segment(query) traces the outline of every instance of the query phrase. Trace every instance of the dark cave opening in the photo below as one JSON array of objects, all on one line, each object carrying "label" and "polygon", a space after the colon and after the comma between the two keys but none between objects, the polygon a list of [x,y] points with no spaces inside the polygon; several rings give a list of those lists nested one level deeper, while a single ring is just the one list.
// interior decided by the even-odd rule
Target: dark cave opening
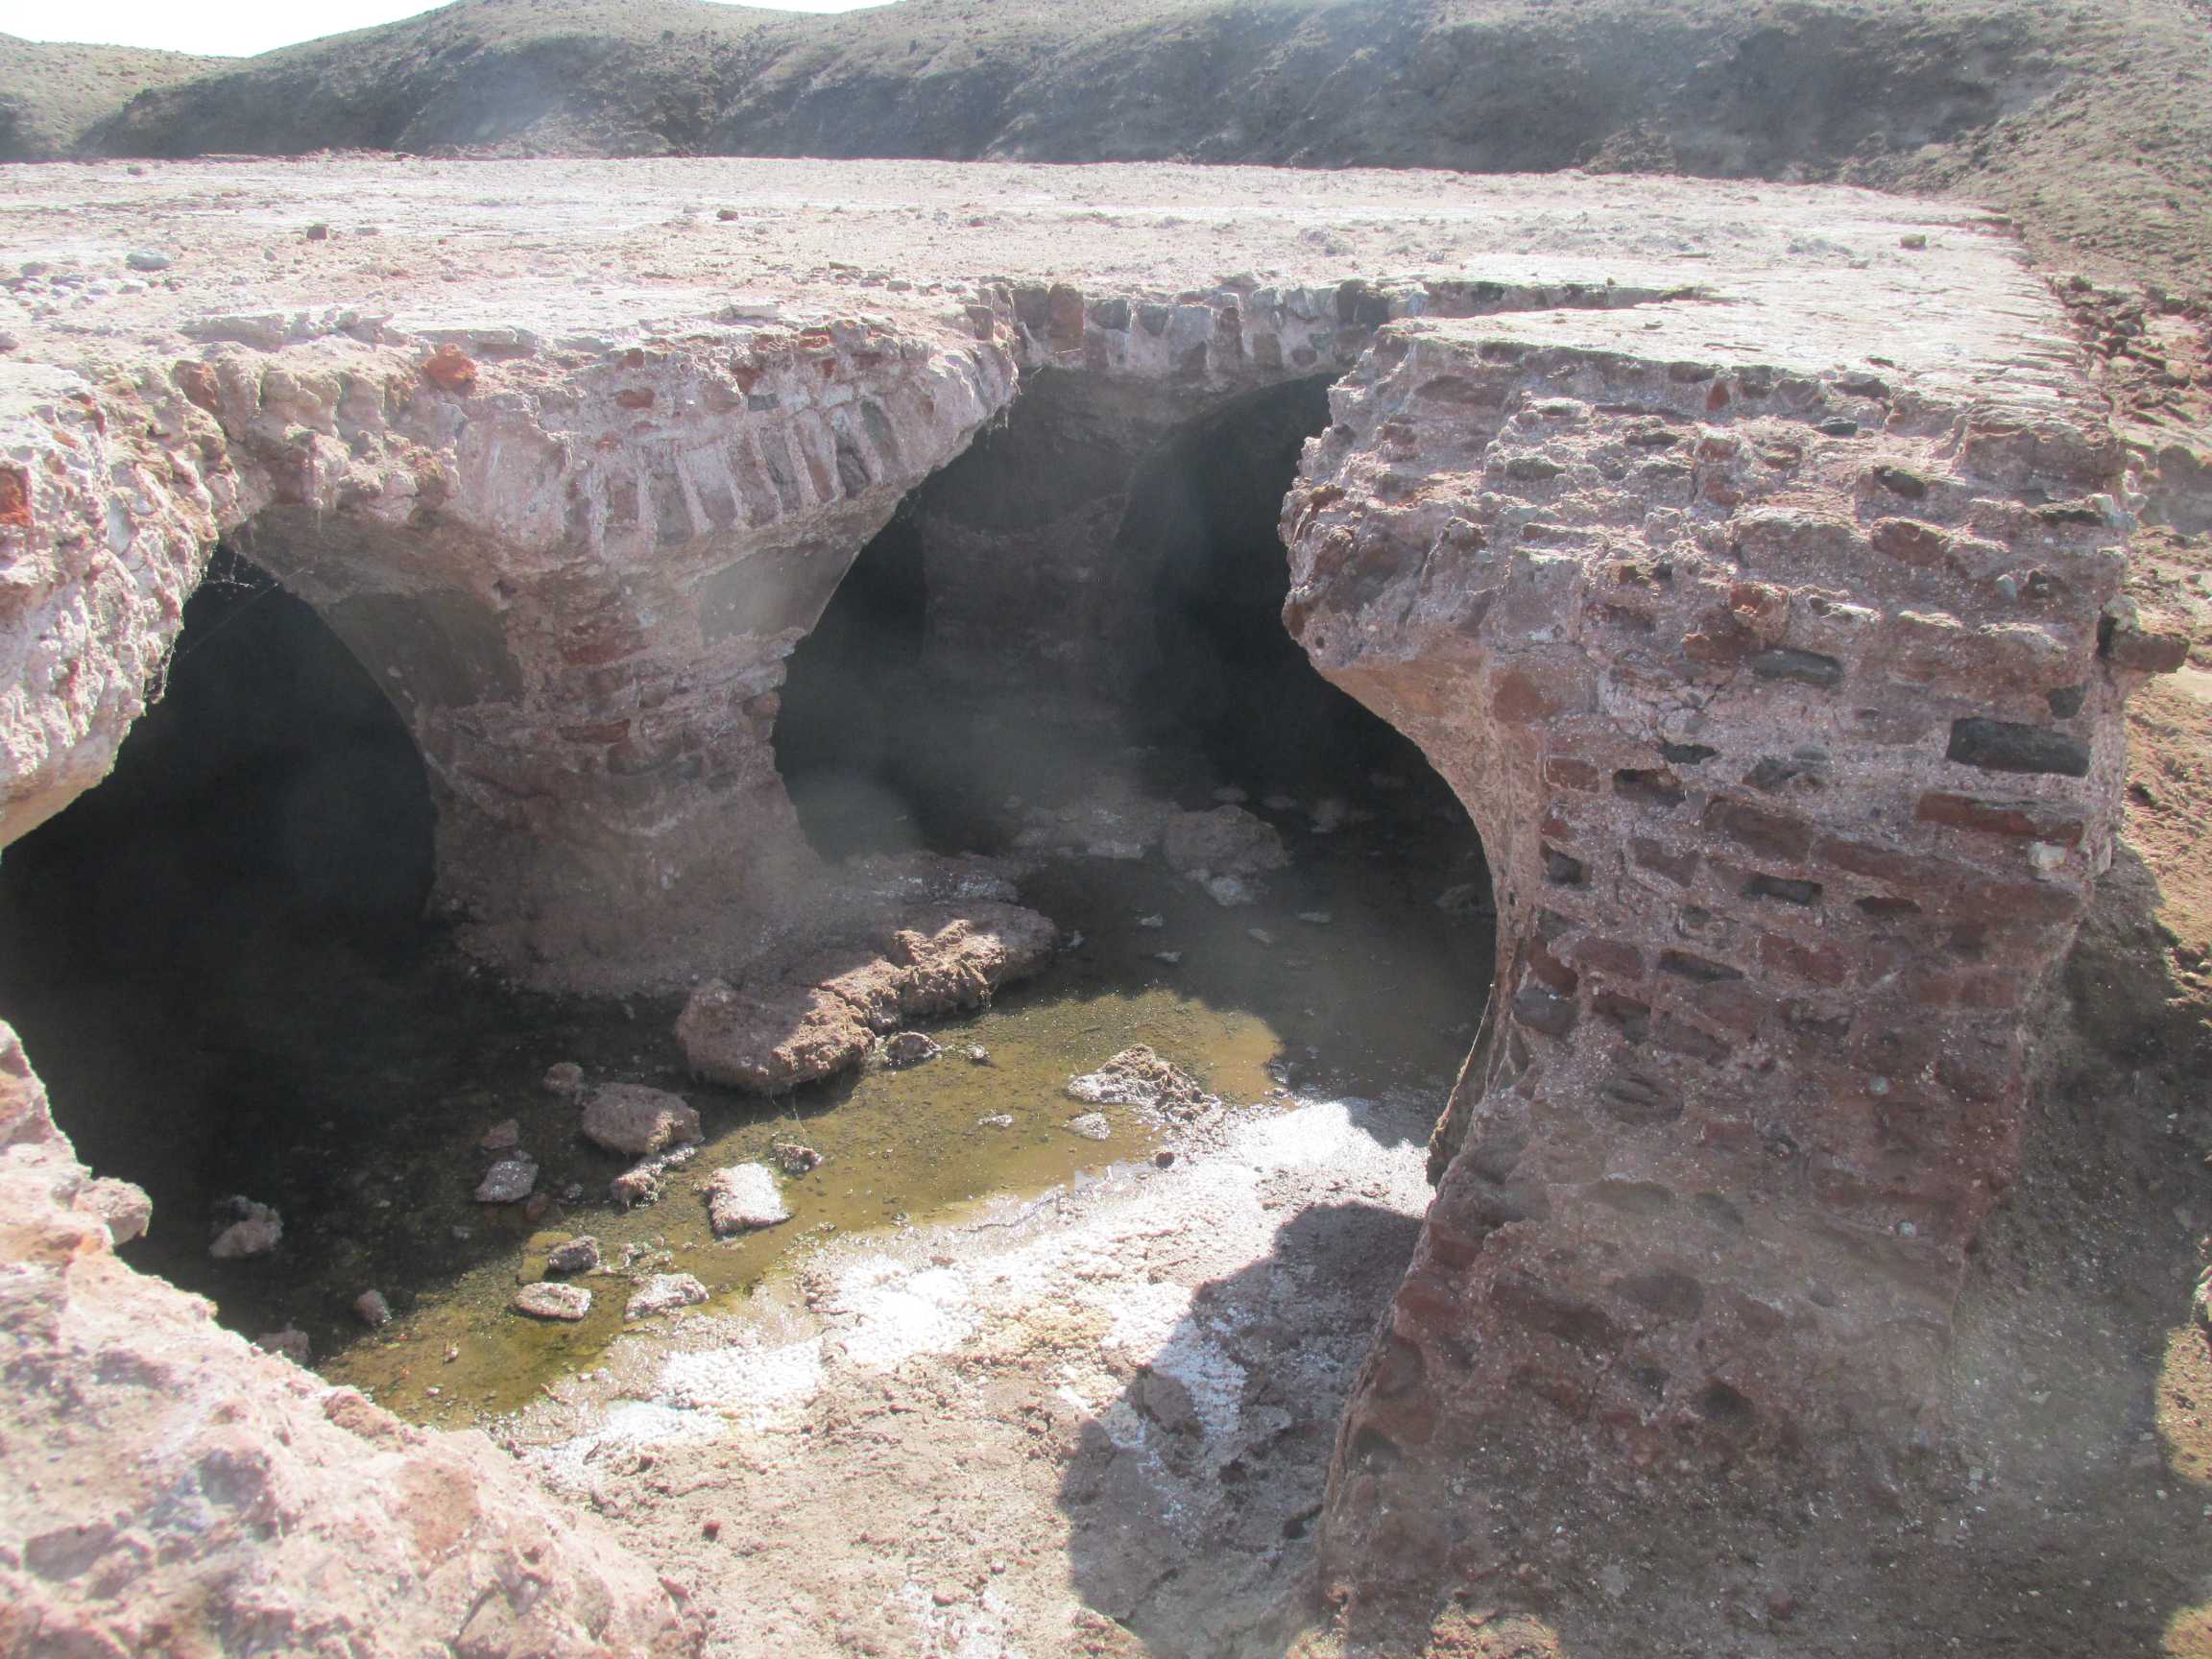
[{"label": "dark cave opening", "polygon": [[890,524],[862,550],[812,633],[792,653],[776,736],[778,762],[815,849],[833,859],[876,851],[1000,851],[1009,805],[1080,793],[1103,773],[1126,775],[1150,792],[1196,798],[1218,789],[1351,814],[1454,821],[1474,840],[1463,810],[1413,744],[1315,671],[1281,621],[1289,574],[1276,521],[1305,442],[1329,424],[1326,377],[1264,387],[1179,424],[1132,413],[1127,394],[1079,375],[1046,372],[1017,402],[1007,422],[909,495]]},{"label": "dark cave opening", "polygon": [[368,672],[311,608],[236,555],[220,550],[192,598],[160,693],[128,734],[109,778],[0,856],[0,999],[50,1090],[58,1118],[88,1166],[147,1188],[158,1219],[144,1251],[189,1283],[202,1235],[190,1214],[254,1180],[326,1105],[318,1082],[346,1069],[339,1056],[366,1047],[378,1022],[375,987],[408,973],[430,935],[423,917],[433,873],[431,791],[413,739]]}]

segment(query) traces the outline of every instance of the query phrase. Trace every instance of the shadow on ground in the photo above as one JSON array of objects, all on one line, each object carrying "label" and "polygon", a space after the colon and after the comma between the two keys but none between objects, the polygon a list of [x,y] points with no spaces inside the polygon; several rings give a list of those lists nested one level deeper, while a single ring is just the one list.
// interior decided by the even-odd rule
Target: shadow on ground
[{"label": "shadow on ground", "polygon": [[1174,1659],[1285,1653],[1309,1602],[1306,1581],[1330,1453],[1345,1396],[1380,1315],[1411,1255],[1419,1218],[1373,1205],[1348,1202],[1307,1208],[1281,1226],[1270,1254],[1233,1275],[1201,1285],[1157,1354],[1106,1410],[1086,1426],[1063,1481],[1059,1502],[1070,1522],[1072,1579],[1085,1604],[1141,1639],[1145,1651]]}]

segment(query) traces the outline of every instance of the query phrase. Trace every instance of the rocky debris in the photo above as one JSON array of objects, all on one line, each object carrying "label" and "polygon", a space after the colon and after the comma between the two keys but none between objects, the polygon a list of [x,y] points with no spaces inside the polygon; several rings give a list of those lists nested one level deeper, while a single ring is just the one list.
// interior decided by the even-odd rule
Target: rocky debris
[{"label": "rocky debris", "polygon": [[132,271],[143,273],[154,273],[168,270],[174,262],[171,256],[160,252],[141,250],[127,253],[125,263]]},{"label": "rocky debris", "polygon": [[693,1072],[706,1079],[773,1093],[857,1065],[873,1046],[875,1031],[891,1030],[903,1016],[943,1014],[985,1001],[997,986],[1033,972],[1049,959],[1057,931],[1046,918],[1019,906],[993,902],[974,905],[958,915],[936,912],[869,947],[824,952],[787,978],[742,989],[712,980],[693,993],[677,1023],[677,1035]]},{"label": "rocky debris", "polygon": [[1151,953],[1153,959],[1170,967],[1179,965],[1183,958],[1183,952],[1179,950],[1162,950]]},{"label": "rocky debris", "polygon": [[1308,810],[1310,828],[1314,835],[1331,835],[1345,826],[1370,821],[1374,816],[1372,812],[1352,805],[1339,798],[1330,797],[1314,802]]},{"label": "rocky debris", "polygon": [[970,1045],[962,1050],[964,1056],[971,1064],[978,1066],[988,1066],[992,1064],[992,1057],[988,1048],[980,1045]]},{"label": "rocky debris", "polygon": [[150,1229],[153,1203],[144,1190],[133,1184],[111,1178],[100,1178],[87,1183],[72,1201],[73,1210],[96,1216],[107,1225],[112,1244],[120,1245],[141,1237]]},{"label": "rocky debris", "polygon": [[[1290,857],[1278,830],[1240,805],[1224,805],[1204,812],[1179,812],[1167,821],[1163,837],[1163,851],[1170,868],[1204,886],[1218,902],[1227,904],[1252,902],[1245,896],[1258,877],[1286,867]],[[1235,883],[1217,889],[1215,883]]]},{"label": "rocky debris", "polygon": [[1138,926],[1148,929],[1164,929],[1167,924],[1164,914],[1154,913],[1139,917],[1136,922]]},{"label": "rocky debris", "polygon": [[282,1357],[302,1367],[309,1366],[312,1358],[312,1344],[308,1334],[294,1326],[288,1326],[279,1330],[265,1333],[254,1338],[254,1345],[266,1352]]},{"label": "rocky debris", "polygon": [[548,1068],[541,1081],[541,1088],[558,1098],[574,1099],[581,1095],[585,1083],[585,1074],[582,1067],[574,1062],[559,1062]]},{"label": "rocky debris", "polygon": [[642,1160],[613,1179],[610,1185],[611,1196],[624,1210],[657,1202],[661,1195],[661,1177],[666,1170],[685,1164],[698,1155],[698,1143],[687,1143]]},{"label": "rocky debris", "polygon": [[606,1084],[593,1091],[584,1108],[581,1124],[585,1136],[607,1150],[634,1157],[649,1157],[676,1144],[698,1142],[704,1139],[698,1113],[678,1095],[640,1084]]},{"label": "rocky debris", "polygon": [[528,1198],[535,1188],[540,1166],[531,1159],[518,1155],[500,1159],[490,1167],[474,1190],[474,1202],[489,1204],[517,1203]]},{"label": "rocky debris", "polygon": [[478,1140],[478,1148],[488,1152],[505,1152],[517,1148],[520,1142],[520,1127],[517,1119],[511,1118],[490,1126]]},{"label": "rocky debris", "polygon": [[574,1275],[598,1271],[602,1262],[602,1248],[596,1237],[587,1235],[577,1237],[553,1246],[547,1256],[547,1270],[558,1274]]},{"label": "rocky debris", "polygon": [[717,1237],[724,1238],[775,1226],[790,1218],[791,1213],[782,1198],[774,1174],[765,1165],[751,1163],[717,1169],[705,1190],[711,1229]]},{"label": "rocky debris", "polygon": [[976,1120],[976,1127],[994,1129],[1005,1129],[1013,1127],[1016,1120],[1011,1114],[999,1113],[981,1116]]},{"label": "rocky debris", "polygon": [[1331,925],[1333,921],[1332,913],[1325,910],[1310,910],[1296,913],[1295,920],[1310,926],[1323,926]]},{"label": "rocky debris", "polygon": [[652,1275],[642,1282],[629,1299],[625,1308],[625,1319],[635,1319],[656,1315],[701,1304],[709,1300],[706,1288],[695,1276],[681,1273]]},{"label": "rocky debris", "polygon": [[1032,805],[1022,813],[1023,823],[1012,841],[1016,851],[1056,857],[1087,857],[1119,861],[1141,860],[1159,840],[1166,823],[1175,809],[1171,803],[1142,794],[1125,781],[1111,776],[1095,784],[1090,794],[1071,804],[1055,806]]},{"label": "rocky debris", "polygon": [[1259,897],[1257,889],[1244,878],[1235,876],[1224,875],[1206,878],[1200,883],[1213,901],[1224,908],[1257,903]]},{"label": "rocky debris", "polygon": [[1112,1139],[1113,1130],[1110,1120],[1101,1113],[1093,1112],[1079,1115],[1068,1120],[1063,1126],[1067,1131],[1087,1140],[1102,1142]]},{"label": "rocky debris", "polygon": [[1221,1106],[1221,1099],[1204,1091],[1194,1079],[1145,1046],[1134,1046],[1116,1054],[1096,1070],[1071,1078],[1065,1089],[1070,1097],[1087,1103],[1129,1105],[1161,1118],[1186,1119]]},{"label": "rocky debris", "polygon": [[373,1329],[389,1323],[394,1315],[387,1299],[378,1289],[371,1288],[358,1295],[351,1304],[351,1310],[362,1323]]},{"label": "rocky debris", "polygon": [[570,1284],[542,1281],[519,1286],[511,1302],[516,1311],[537,1318],[571,1322],[579,1321],[587,1316],[592,1304],[592,1292],[586,1287]]},{"label": "rocky debris", "polygon": [[1246,929],[1247,936],[1255,942],[1264,947],[1272,947],[1276,942],[1276,936],[1269,930],[1263,927],[1254,926]]},{"label": "rocky debris", "polygon": [[223,1212],[231,1218],[221,1225],[209,1248],[209,1255],[216,1260],[234,1260],[263,1255],[276,1248],[282,1237],[282,1220],[276,1209],[240,1195],[227,1199]]},{"label": "rocky debris", "polygon": [[935,1041],[924,1033],[912,1031],[902,1031],[884,1039],[883,1048],[885,1063],[894,1068],[903,1068],[923,1063],[936,1057],[943,1050]]},{"label": "rocky debris", "polygon": [[742,990],[712,980],[691,994],[675,1030],[692,1073],[703,1079],[764,1093],[778,1092],[830,1075],[859,1063],[873,1043],[873,1035],[853,1005],[834,993],[817,986],[777,984],[757,990]]},{"label": "rocky debris", "polygon": [[824,1155],[813,1147],[799,1142],[776,1142],[772,1148],[772,1156],[777,1166],[785,1176],[795,1178],[810,1172],[824,1163]]}]

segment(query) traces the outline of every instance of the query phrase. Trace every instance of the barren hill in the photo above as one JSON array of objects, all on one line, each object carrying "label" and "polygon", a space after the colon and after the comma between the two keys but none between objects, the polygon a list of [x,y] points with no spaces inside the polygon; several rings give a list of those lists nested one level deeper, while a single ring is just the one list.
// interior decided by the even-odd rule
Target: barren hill
[{"label": "barren hill", "polygon": [[1572,168],[1854,182],[1981,196],[2021,218],[2032,239],[2072,265],[2106,259],[2186,291],[2201,290],[2212,230],[2212,61],[2200,0],[1791,0],[1749,6],[1700,0],[1127,0],[1110,7],[1064,0],[917,0],[840,16],[802,16],[686,0],[463,0],[421,18],[290,48],[143,92],[84,140],[98,154],[161,156],[349,149],[601,155],[682,154],[1117,159],[1545,171]]},{"label": "barren hill", "polygon": [[132,95],[229,66],[226,60],[134,48],[31,41],[0,33],[0,161],[49,159],[75,150],[88,126],[114,115]]}]

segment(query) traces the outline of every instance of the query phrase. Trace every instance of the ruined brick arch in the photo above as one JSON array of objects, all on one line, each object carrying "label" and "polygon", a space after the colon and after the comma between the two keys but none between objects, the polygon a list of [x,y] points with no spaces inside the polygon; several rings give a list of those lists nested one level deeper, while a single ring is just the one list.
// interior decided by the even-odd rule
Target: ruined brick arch
[{"label": "ruined brick arch", "polygon": [[2093,405],[2022,410],[1898,394],[1878,376],[1721,361],[1664,360],[1442,323],[1403,325],[1334,394],[1334,425],[1311,445],[1283,520],[1294,568],[1287,618],[1324,673],[1416,739],[1477,819],[1498,881],[1499,970],[1490,1015],[1433,1146],[1438,1197],[1339,1437],[1328,1512],[1328,1552],[1427,1583],[1479,1566],[1454,1555],[1483,1531],[1452,1481],[1470,1462],[1565,1455],[1615,1468],[1819,1445],[1839,1426],[1899,1446],[1929,1424],[1967,1249],[2018,1161],[2031,1004],[2111,854],[2126,692],[2176,644],[2139,631],[2122,592],[2121,456]]}]

